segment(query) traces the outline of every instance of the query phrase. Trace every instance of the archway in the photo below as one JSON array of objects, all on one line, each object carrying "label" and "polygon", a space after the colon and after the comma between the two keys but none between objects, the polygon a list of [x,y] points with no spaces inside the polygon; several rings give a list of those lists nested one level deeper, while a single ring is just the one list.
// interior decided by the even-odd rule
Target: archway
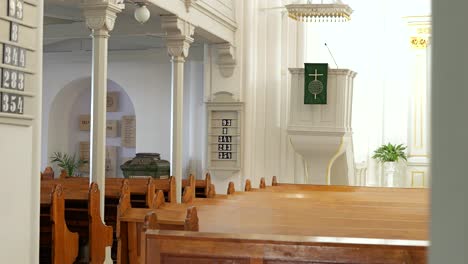
[{"label": "archway", "polygon": [[[43,125],[47,127],[47,142],[43,142],[42,152],[48,155],[42,157],[42,162],[43,166],[50,165],[50,158],[54,152],[60,152],[78,156],[86,159],[86,148],[89,148],[90,135],[89,126],[86,126],[86,121],[90,120],[91,102],[91,77],[86,77],[72,81],[61,89],[53,99],[48,112],[44,111],[44,120]],[[127,158],[132,158],[135,154],[135,146],[129,147],[122,147],[120,131],[120,122],[124,116],[135,116],[135,111],[133,103],[131,99],[124,89],[124,88],[112,80],[108,80],[108,95],[113,94],[114,96],[116,108],[107,112],[108,127],[106,143],[109,163],[106,175],[114,177],[123,177],[122,173],[119,167]],[[79,172],[79,176],[88,176],[88,166],[83,166]],[[59,168],[54,166],[56,175],[60,172]]]}]

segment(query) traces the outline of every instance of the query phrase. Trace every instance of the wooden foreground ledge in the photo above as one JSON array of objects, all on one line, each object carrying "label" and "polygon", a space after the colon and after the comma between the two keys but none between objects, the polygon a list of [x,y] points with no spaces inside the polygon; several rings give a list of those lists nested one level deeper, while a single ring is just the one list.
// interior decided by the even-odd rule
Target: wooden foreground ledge
[{"label": "wooden foreground ledge", "polygon": [[235,263],[273,263],[277,264],[284,263],[339,263],[348,264],[355,263],[366,264],[375,263],[390,264],[413,263],[426,263],[428,242],[417,240],[396,240],[374,239],[330,237],[294,236],[276,235],[253,235],[208,233],[179,231],[157,230],[148,230],[145,235],[146,252],[145,257],[147,263],[189,263],[186,261],[196,261],[196,263],[217,263],[231,261]]}]

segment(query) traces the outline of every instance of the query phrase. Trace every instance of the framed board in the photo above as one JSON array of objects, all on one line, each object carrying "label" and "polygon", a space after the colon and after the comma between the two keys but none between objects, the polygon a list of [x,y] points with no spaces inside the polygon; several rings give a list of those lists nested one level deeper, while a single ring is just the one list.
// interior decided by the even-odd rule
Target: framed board
[{"label": "framed board", "polygon": [[241,152],[242,148],[242,132],[241,125],[243,104],[239,102],[209,102],[207,107],[208,115],[208,166],[210,170],[228,170],[233,171],[240,170],[242,166]]},{"label": "framed board", "polygon": [[[30,107],[34,100],[37,84],[33,82],[36,69],[32,68],[36,60],[34,46],[37,44],[34,37],[37,32],[37,22],[38,12],[36,4],[28,2],[26,3],[22,0],[1,0],[0,7],[0,52],[1,56],[0,63],[0,113],[7,114],[13,117],[27,115],[31,120],[34,113],[34,109]],[[24,120],[23,116],[18,118]]]}]

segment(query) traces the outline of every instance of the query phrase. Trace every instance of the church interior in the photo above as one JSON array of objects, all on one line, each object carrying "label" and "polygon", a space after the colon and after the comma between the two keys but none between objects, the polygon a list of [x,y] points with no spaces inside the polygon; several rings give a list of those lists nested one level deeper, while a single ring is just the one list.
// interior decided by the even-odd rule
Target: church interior
[{"label": "church interior", "polygon": [[468,96],[465,90],[468,35],[463,33],[468,5],[461,0],[438,1],[273,0],[0,0],[0,164],[4,189],[0,194],[0,235],[1,239],[0,259],[2,263],[198,263],[468,263],[468,226],[466,161]]}]

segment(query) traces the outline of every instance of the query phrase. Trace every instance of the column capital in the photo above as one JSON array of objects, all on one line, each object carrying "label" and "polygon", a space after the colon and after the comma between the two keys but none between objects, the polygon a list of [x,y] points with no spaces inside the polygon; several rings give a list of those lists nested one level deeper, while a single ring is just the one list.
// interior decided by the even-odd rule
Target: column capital
[{"label": "column capital", "polygon": [[92,30],[99,30],[112,31],[114,27],[115,21],[118,13],[120,13],[125,7],[122,0],[83,0],[81,6],[86,22],[87,27]]},{"label": "column capital", "polygon": [[216,62],[218,64],[220,72],[223,77],[228,77],[232,76],[234,69],[236,65],[235,53],[236,49],[231,43],[222,43],[220,44],[215,44],[214,46],[217,51],[217,55],[218,55]]},{"label": "column capital", "polygon": [[168,50],[169,55],[173,57],[187,57],[189,51],[190,45],[195,40],[191,37],[193,36],[195,27],[190,23],[173,15],[161,15],[161,25],[162,29],[166,32],[166,43]]}]

